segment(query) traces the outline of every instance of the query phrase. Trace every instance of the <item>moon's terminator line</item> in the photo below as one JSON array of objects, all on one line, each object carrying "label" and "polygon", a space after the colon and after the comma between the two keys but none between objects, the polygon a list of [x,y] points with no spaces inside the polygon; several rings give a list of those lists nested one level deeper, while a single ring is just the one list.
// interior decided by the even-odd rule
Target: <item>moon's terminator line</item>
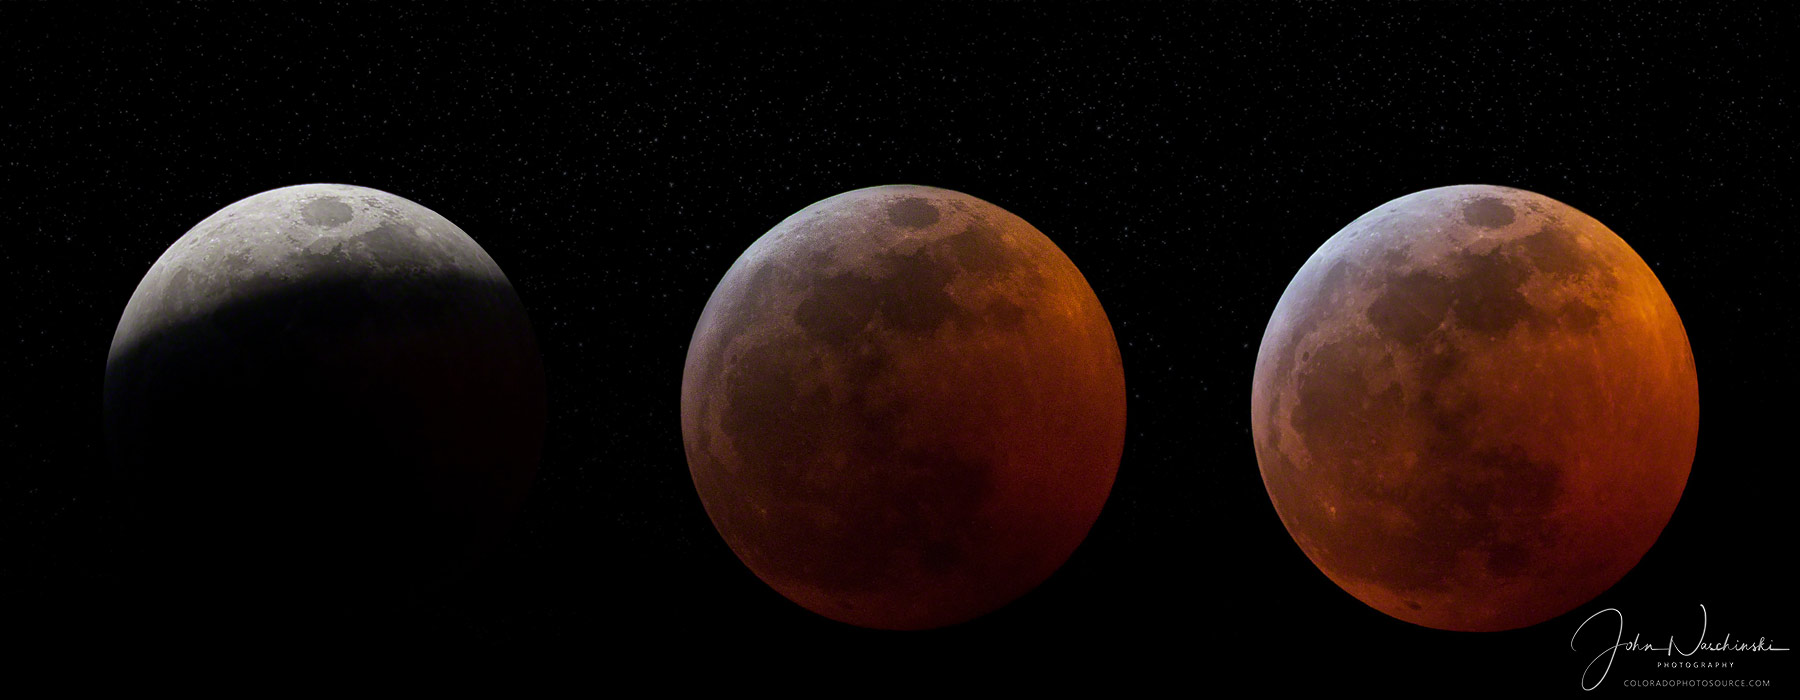
[{"label": "moon's terminator line", "polygon": [[[140,585],[196,606],[191,614],[229,617],[271,610],[331,610],[346,602],[368,603],[440,580],[476,557],[523,498],[539,459],[545,418],[544,373],[526,312],[501,269],[468,235],[440,215],[401,197],[368,188],[319,184],[268,190],[225,207],[180,237],[149,270],[128,303],[115,332],[106,367],[104,422],[128,512],[127,525]],[[182,611],[181,604],[157,597],[154,605]]]}]

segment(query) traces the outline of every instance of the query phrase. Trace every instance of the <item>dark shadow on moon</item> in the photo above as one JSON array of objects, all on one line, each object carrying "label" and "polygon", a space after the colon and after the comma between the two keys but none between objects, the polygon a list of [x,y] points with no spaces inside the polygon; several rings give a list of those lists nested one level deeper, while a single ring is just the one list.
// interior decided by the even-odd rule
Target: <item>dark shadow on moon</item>
[{"label": "dark shadow on moon", "polygon": [[456,269],[459,263],[455,256],[442,247],[420,245],[414,225],[397,221],[387,221],[369,231],[335,240],[327,247],[289,250],[274,266],[260,261],[246,251],[224,256],[210,273],[197,275],[194,266],[182,264],[169,272],[163,297],[178,306],[204,306],[212,295],[223,293],[237,299],[285,298],[293,295],[294,280],[311,280],[328,287],[332,280],[343,280],[368,274],[372,264],[386,269],[389,277],[417,276],[416,284],[430,285],[433,279],[451,279],[460,275],[436,271]]},{"label": "dark shadow on moon", "polygon": [[545,412],[543,369],[529,322],[512,288],[503,281],[456,274],[380,276],[342,271],[280,286],[234,288],[234,299],[206,314],[155,330],[110,354],[106,372],[106,432],[119,487],[128,506],[127,548],[133,551],[136,592],[193,620],[246,614],[338,614],[362,606],[393,603],[393,595],[453,576],[492,544],[531,481],[541,449]]}]

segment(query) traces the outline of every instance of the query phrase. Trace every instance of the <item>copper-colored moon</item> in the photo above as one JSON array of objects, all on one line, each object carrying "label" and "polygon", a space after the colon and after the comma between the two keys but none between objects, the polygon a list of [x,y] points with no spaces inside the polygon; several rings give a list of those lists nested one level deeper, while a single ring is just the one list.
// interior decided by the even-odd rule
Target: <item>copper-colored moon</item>
[{"label": "copper-colored moon", "polygon": [[1308,557],[1335,583],[1366,604],[1401,620],[1447,630],[1492,631],[1529,626],[1570,611],[1614,585],[1642,558],[1667,524],[1683,492],[1696,449],[1698,406],[1695,366],[1683,325],[1669,297],[1644,260],[1603,224],[1567,205],[1531,192],[1495,186],[1459,186],[1427,190],[1394,200],[1360,217],[1326,242],[1304,265],[1276,307],[1259,350],[1253,392],[1253,435],[1264,484],[1284,525]]},{"label": "copper-colored moon", "polygon": [[785,597],[825,617],[874,629],[925,629],[962,622],[999,608],[1047,579],[1083,540],[1111,490],[1124,442],[1125,400],[1121,358],[1106,314],[1080,272],[1048,238],[1016,215],[972,196],[931,187],[887,186],[854,191],[816,203],[778,224],[740,256],[713,293],[695,329],[682,380],[682,428],[690,472],[706,511],[729,546],[755,574]]}]

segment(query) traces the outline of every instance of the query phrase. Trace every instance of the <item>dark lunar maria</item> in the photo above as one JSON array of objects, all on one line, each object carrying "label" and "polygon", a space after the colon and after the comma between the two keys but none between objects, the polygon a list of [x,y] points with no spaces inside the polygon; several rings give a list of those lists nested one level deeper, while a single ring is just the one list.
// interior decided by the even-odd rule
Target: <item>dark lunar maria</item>
[{"label": "dark lunar maria", "polygon": [[1458,186],[1423,191],[1386,203],[1343,228],[1307,261],[1282,296],[1265,332],[1256,363],[1251,410],[1255,447],[1265,485],[1283,524],[1320,571],[1360,600],[1396,618],[1445,630],[1490,631],[1529,626],[1576,608],[1618,582],[1654,543],[1680,500],[1695,453],[1699,417],[1695,367],[1681,319],[1655,275],[1627,244],[1598,221],[1558,201],[1527,191],[1495,186]]},{"label": "dark lunar maria", "polygon": [[747,250],[721,280],[696,326],[682,381],[682,428],[691,475],[707,512],[730,547],[755,574],[789,599],[832,619],[875,628],[920,629],[959,623],[998,608],[1039,584],[1066,560],[1094,523],[1113,483],[1124,439],[1125,401],[1121,359],[1107,316],[1079,271],[1044,235],[1015,215],[966,194],[928,187],[891,186],[857,190],[816,203],[780,223]]}]

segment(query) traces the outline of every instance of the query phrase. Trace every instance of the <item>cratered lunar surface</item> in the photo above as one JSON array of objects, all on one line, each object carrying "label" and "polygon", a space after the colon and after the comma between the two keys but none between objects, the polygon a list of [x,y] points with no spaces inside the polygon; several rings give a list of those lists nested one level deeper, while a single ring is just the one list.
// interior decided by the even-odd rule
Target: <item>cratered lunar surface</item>
[{"label": "cratered lunar surface", "polygon": [[1666,525],[1683,491],[1695,452],[1698,423],[1697,375],[1684,328],[1670,299],[1650,269],[1626,243],[1595,219],[1548,197],[1502,186],[1460,186],[1427,190],[1394,200],[1360,217],[1330,239],[1308,260],[1284,293],[1267,327],[1257,359],[1252,400],[1254,441],[1265,485],[1283,523],[1309,558],[1333,581],[1363,602],[1401,620],[1449,630],[1490,631],[1530,626],[1571,610],[1608,589],[1640,560]]},{"label": "cratered lunar surface", "polygon": [[128,509],[127,532],[145,585],[219,611],[250,596],[262,607],[333,603],[425,585],[463,566],[489,542],[525,493],[540,457],[545,411],[543,370],[530,324],[518,297],[494,261],[461,229],[427,208],[392,194],[360,187],[314,184],[267,191],[229,205],[188,231],[159,258],[134,292],[115,331],[105,374],[105,420],[109,445]]},{"label": "cratered lunar surface", "polygon": [[780,223],[744,252],[718,285],[695,329],[682,381],[682,427],[691,474],[706,511],[729,546],[755,574],[787,598],[831,619],[874,628],[919,629],[959,623],[995,609],[1035,587],[1063,563],[1094,524],[1114,480],[1123,444],[1125,417],[1124,381],[1118,347],[1102,307],[1078,270],[1050,240],[1022,219],[975,197],[930,187],[888,186],[853,191],[816,203]]}]

